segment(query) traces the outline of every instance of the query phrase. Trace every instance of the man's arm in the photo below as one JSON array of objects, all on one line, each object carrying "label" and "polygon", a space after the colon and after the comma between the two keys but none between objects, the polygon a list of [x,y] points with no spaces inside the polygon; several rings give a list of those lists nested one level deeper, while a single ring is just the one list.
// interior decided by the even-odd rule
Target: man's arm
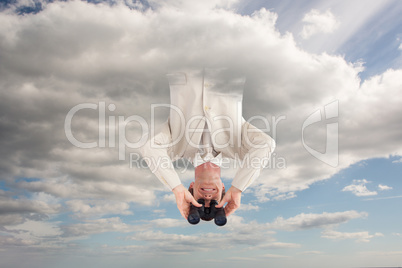
[{"label": "man's arm", "polygon": [[222,207],[226,202],[228,203],[225,207],[225,212],[227,216],[231,214],[240,206],[241,194],[260,174],[263,168],[268,164],[270,155],[275,150],[275,141],[268,135],[246,121],[243,126],[242,135],[241,157],[242,165],[237,172],[232,182],[232,186],[227,192],[217,207]]},{"label": "man's arm", "polygon": [[268,163],[271,155],[275,148],[276,144],[273,138],[251,124],[245,121],[242,128],[242,139],[241,152],[240,156],[241,158],[242,164],[236,174],[231,185],[242,191],[249,187],[260,174],[262,170]]},{"label": "man's arm", "polygon": [[171,143],[172,140],[170,132],[169,122],[168,121],[163,124],[161,132],[150,138],[147,142],[141,149],[141,153],[143,158],[146,162],[152,173],[154,173],[158,179],[174,193],[176,200],[177,206],[182,216],[187,219],[188,214],[191,203],[196,206],[200,207],[201,205],[197,202],[195,200],[189,191],[183,186],[177,173],[175,170],[167,150],[168,150],[167,145]]},{"label": "man's arm", "polygon": [[141,147],[140,151],[151,172],[155,174],[158,179],[171,190],[181,184],[180,178],[174,168],[170,157],[168,154],[168,146],[171,142],[172,138],[170,132],[169,121],[166,121],[162,126],[161,131],[156,135],[154,137],[150,137],[146,144]]}]

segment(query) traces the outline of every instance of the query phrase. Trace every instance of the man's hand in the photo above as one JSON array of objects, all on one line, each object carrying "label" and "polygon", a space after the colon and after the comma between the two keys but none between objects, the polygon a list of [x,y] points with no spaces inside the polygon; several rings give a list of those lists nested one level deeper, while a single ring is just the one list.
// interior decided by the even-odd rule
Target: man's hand
[{"label": "man's hand", "polygon": [[183,185],[184,184],[181,184],[177,186],[172,190],[175,196],[176,200],[177,206],[182,216],[187,220],[189,212],[190,207],[190,203],[197,207],[201,207],[202,205],[197,202],[192,195]]},{"label": "man's hand", "polygon": [[241,201],[241,195],[242,191],[233,186],[230,187],[230,188],[225,194],[223,198],[220,202],[216,207],[217,208],[221,208],[226,202],[227,204],[224,209],[225,211],[226,216],[228,216],[234,212],[240,207]]}]

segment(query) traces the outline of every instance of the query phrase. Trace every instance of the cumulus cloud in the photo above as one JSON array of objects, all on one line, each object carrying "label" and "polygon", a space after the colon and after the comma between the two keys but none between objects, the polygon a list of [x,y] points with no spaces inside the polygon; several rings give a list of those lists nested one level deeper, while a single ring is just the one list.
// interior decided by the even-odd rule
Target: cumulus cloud
[{"label": "cumulus cloud", "polygon": [[359,242],[370,242],[370,238],[371,239],[375,237],[381,237],[385,236],[381,233],[370,234],[366,231],[362,232],[340,232],[332,230],[324,230],[322,233],[321,237],[329,239],[336,240],[353,239]]},{"label": "cumulus cloud", "polygon": [[152,211],[154,213],[158,215],[163,216],[166,214],[166,209],[156,209]]},{"label": "cumulus cloud", "polygon": [[37,221],[29,220],[21,224],[12,226],[5,227],[9,230],[13,231],[17,231],[19,234],[19,236],[26,237],[34,238],[43,237],[56,237],[60,235],[61,235],[61,231],[59,227],[58,226],[58,222],[53,222]]},{"label": "cumulus cloud", "polygon": [[73,237],[77,237],[86,236],[93,234],[98,234],[108,232],[116,232],[125,233],[134,231],[135,227],[127,224],[121,221],[121,219],[117,217],[111,218],[105,218],[93,220],[87,220],[83,223],[72,224],[70,225],[62,226],[63,236],[69,237],[69,236]]},{"label": "cumulus cloud", "polygon": [[302,38],[307,39],[314,35],[321,33],[331,33],[335,31],[339,26],[339,22],[329,9],[328,11],[321,13],[319,10],[313,9],[305,15],[302,20],[305,24],[302,29],[301,34]]},{"label": "cumulus cloud", "polygon": [[353,184],[346,186],[342,189],[342,191],[347,192],[347,191],[351,192],[355,195],[360,197],[361,196],[371,196],[379,194],[375,191],[371,191],[367,189],[366,184],[371,182],[364,179],[362,180],[355,180],[354,179]]},{"label": "cumulus cloud", "polygon": [[92,217],[96,216],[97,217],[106,215],[111,214],[132,215],[133,213],[129,209],[130,207],[128,203],[122,202],[115,202],[103,200],[81,200],[73,199],[75,200],[70,200],[66,202],[67,207],[73,212],[74,212],[77,217]]},{"label": "cumulus cloud", "polygon": [[[228,224],[220,228],[223,230],[218,233],[212,232],[203,232],[202,235],[196,234],[186,234],[166,233],[162,231],[156,231],[152,229],[145,229],[127,237],[131,240],[147,242],[149,250],[153,250],[163,254],[182,253],[186,253],[194,251],[207,251],[212,248],[216,247],[217,243],[221,245],[221,249],[229,249],[235,247],[247,246],[250,250],[298,248],[301,245],[294,243],[278,242],[273,236],[274,232],[264,223],[258,223],[254,221],[249,222],[245,222],[243,218],[232,214],[228,220]],[[156,224],[166,228],[181,226],[185,226],[189,227],[188,224],[183,225],[182,221],[171,219],[162,219],[158,220],[153,220],[142,227],[149,227]],[[202,221],[200,224],[209,224]]]},{"label": "cumulus cloud", "polygon": [[202,10],[209,9],[220,8],[229,9],[235,6],[235,4],[239,2],[239,0],[210,0],[202,1],[195,3],[189,3],[188,1],[182,0],[169,0],[161,2],[162,1],[153,0],[149,0],[151,1],[148,1],[152,6],[158,8],[165,7],[169,7],[169,8],[173,7],[183,9],[190,11],[194,11],[202,9]]},{"label": "cumulus cloud", "polygon": [[26,220],[33,219],[47,219],[51,215],[59,213],[61,208],[61,204],[50,204],[46,202],[38,200],[30,200],[26,198],[14,199],[11,194],[4,191],[0,190],[0,226],[13,225],[24,223]]},{"label": "cumulus cloud", "polygon": [[[166,218],[164,219],[153,220],[141,226],[137,226],[136,230],[142,230],[128,236],[129,239],[139,241],[147,241],[150,249],[157,250],[162,253],[172,253],[172,247],[176,253],[194,251],[205,251],[214,244],[219,243],[226,249],[245,245],[251,250],[278,249],[288,249],[301,247],[301,245],[296,243],[290,243],[278,241],[274,238],[275,230],[281,230],[292,231],[309,229],[314,228],[327,228],[339,225],[353,219],[362,218],[367,216],[365,212],[347,211],[343,212],[314,214],[302,214],[286,219],[279,217],[271,223],[259,223],[255,221],[246,221],[241,217],[233,214],[228,220],[228,224],[223,227],[221,227],[222,231],[218,233],[205,233],[201,236],[166,233],[162,231],[155,231],[150,226],[158,226],[162,228],[179,227],[190,227],[179,220]],[[196,239],[197,243],[193,243]]]},{"label": "cumulus cloud", "polygon": [[319,255],[324,253],[321,251],[303,251],[305,252],[301,252],[300,254],[307,255]]},{"label": "cumulus cloud", "polygon": [[289,256],[276,254],[265,254],[260,257],[269,258],[289,258]]},{"label": "cumulus cloud", "polygon": [[182,220],[183,219],[164,218],[161,218],[159,219],[152,220],[149,222],[153,227],[160,228],[164,228],[179,227],[188,226],[188,224],[187,222]]},{"label": "cumulus cloud", "polygon": [[400,159],[392,161],[392,163],[402,163],[402,158],[400,158]]},{"label": "cumulus cloud", "polygon": [[12,246],[28,246],[36,244],[36,242],[32,240],[26,240],[13,237],[9,236],[5,236],[1,235],[0,238],[0,245],[4,248]]},{"label": "cumulus cloud", "polygon": [[378,187],[380,191],[391,190],[394,188],[386,185],[379,184]]},{"label": "cumulus cloud", "polygon": [[176,201],[174,194],[167,194],[165,195],[164,195],[162,200],[165,202],[175,203]]},{"label": "cumulus cloud", "polygon": [[[144,205],[149,205],[155,202],[155,196],[151,185],[149,189],[142,189],[137,186],[135,182],[130,183],[128,182],[119,182],[114,180],[106,181],[86,181],[72,180],[62,178],[64,179],[43,179],[39,181],[31,182],[22,182],[17,184],[18,187],[34,192],[45,192],[58,197],[67,198],[75,198],[79,199],[84,198],[90,198],[101,199],[107,196],[109,200],[123,201],[130,202],[135,202]],[[151,182],[152,180],[149,175],[145,175],[140,179],[148,178]],[[116,171],[120,168],[116,167]],[[132,174],[128,174],[129,176],[133,176]],[[98,172],[97,170],[93,175]],[[82,168],[78,167],[76,168],[80,169]]]},{"label": "cumulus cloud", "polygon": [[[193,235],[186,235],[165,233],[161,231],[144,231],[146,232],[137,233],[134,235],[127,238],[134,240],[142,241],[150,243],[150,250],[154,250],[160,254],[175,253],[185,253],[193,251],[206,251],[214,247],[215,243],[219,241],[223,241],[223,234],[207,233],[200,237]],[[222,243],[226,247],[230,247],[230,244]],[[194,243],[195,240],[198,243]]]},{"label": "cumulus cloud", "polygon": [[273,222],[269,224],[270,228],[291,231],[308,229],[315,228],[321,228],[339,224],[344,223],[352,219],[367,217],[368,214],[365,212],[359,212],[352,210],[349,211],[330,213],[325,212],[321,214],[312,214],[314,213],[306,214],[303,213],[287,219],[280,217],[276,218]]},{"label": "cumulus cloud", "polygon": [[243,211],[248,211],[252,210],[259,211],[260,207],[256,205],[250,204],[242,204],[241,207],[238,208],[238,211],[245,210]]}]

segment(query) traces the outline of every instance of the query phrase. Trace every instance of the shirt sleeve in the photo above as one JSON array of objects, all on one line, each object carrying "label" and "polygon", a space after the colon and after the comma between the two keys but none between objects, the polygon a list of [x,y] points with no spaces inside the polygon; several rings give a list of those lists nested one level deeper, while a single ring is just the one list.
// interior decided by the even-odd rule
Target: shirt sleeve
[{"label": "shirt sleeve", "polygon": [[242,191],[246,190],[260,174],[263,168],[266,167],[269,162],[270,157],[276,146],[274,139],[249,123],[245,122],[242,128],[242,136],[241,155],[242,159],[239,159],[239,168],[232,182],[232,185]]},{"label": "shirt sleeve", "polygon": [[169,121],[166,121],[162,127],[162,131],[153,137],[150,137],[145,145],[141,147],[140,151],[143,158],[147,164],[152,173],[155,174],[158,179],[171,190],[182,183],[178,175],[173,166],[171,158],[168,153],[168,146],[172,141],[170,129],[169,125]]}]

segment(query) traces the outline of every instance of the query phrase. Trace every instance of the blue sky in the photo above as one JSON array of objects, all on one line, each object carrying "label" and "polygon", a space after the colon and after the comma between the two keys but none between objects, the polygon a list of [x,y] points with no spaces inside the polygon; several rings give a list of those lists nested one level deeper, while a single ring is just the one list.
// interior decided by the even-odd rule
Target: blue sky
[{"label": "blue sky", "polygon": [[[402,124],[400,119],[402,103],[402,26],[400,1],[237,1],[209,0],[198,3],[176,0],[154,1],[0,1],[0,148],[2,156],[0,163],[0,263],[2,267],[122,267],[144,266],[209,267],[251,265],[255,267],[400,267],[402,263],[402,236],[400,207],[402,203]],[[138,115],[150,124],[151,104],[169,103],[169,90],[164,74],[171,69],[222,65],[237,68],[245,72],[247,79],[244,91],[243,114],[247,120],[257,115],[261,120],[253,122],[262,129],[264,120],[272,127],[265,131],[277,140],[277,149],[269,167],[263,171],[259,179],[243,193],[241,208],[232,215],[225,227],[218,227],[208,221],[192,227],[180,217],[172,195],[141,162],[130,162],[130,155],[139,161],[138,148],[124,147],[125,160],[119,160],[120,148],[109,143],[114,132],[116,145],[122,142],[121,129],[109,132],[120,116]],[[65,119],[74,106],[89,103],[96,108],[79,111],[74,115],[71,126],[74,137],[83,142],[100,142],[99,129],[105,128],[106,145],[88,149],[76,147],[66,136]],[[324,107],[335,109],[336,117],[304,127],[304,123],[318,110],[324,115]],[[337,151],[325,151],[329,124],[337,124]],[[131,123],[124,129],[129,141],[136,142],[143,133],[139,123]],[[192,182],[193,170],[182,164],[176,168],[185,186]],[[229,188],[235,169],[229,168],[222,171],[224,184]],[[166,111],[157,111],[155,121],[160,123],[166,120]],[[99,118],[103,102],[105,106],[105,125]],[[326,156],[338,158],[336,165],[331,165]]]}]

